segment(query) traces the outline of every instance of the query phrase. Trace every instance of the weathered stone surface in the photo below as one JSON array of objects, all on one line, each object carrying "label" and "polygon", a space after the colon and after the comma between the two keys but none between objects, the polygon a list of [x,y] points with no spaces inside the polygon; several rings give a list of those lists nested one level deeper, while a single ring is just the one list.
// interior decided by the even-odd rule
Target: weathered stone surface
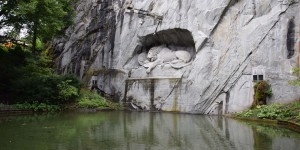
[{"label": "weathered stone surface", "polygon": [[[75,19],[75,25],[67,30],[64,38],[56,39],[54,45],[57,56],[57,65],[61,73],[75,73],[88,83],[92,76],[97,76],[99,89],[104,92],[115,96],[116,101],[132,103],[136,108],[148,110],[177,111],[195,113],[209,113],[213,114],[232,113],[247,109],[252,105],[254,92],[253,87],[254,83],[253,76],[261,76],[271,84],[274,95],[268,99],[266,103],[289,102],[300,98],[300,88],[289,85],[288,81],[296,78],[292,73],[293,67],[299,67],[300,33],[300,18],[299,14],[300,6],[299,0],[205,0],[198,1],[186,0],[88,0],[77,2],[77,15]],[[158,64],[149,72],[143,66],[146,55],[151,48],[163,45],[175,51],[182,50],[188,50],[191,55],[190,65],[177,69],[168,64]]]}]

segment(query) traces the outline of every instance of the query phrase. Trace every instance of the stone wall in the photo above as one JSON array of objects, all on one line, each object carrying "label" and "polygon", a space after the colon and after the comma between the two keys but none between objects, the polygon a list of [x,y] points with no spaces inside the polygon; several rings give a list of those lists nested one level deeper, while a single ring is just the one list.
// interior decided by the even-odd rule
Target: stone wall
[{"label": "stone wall", "polygon": [[[115,101],[130,103],[134,108],[149,110],[176,111],[194,113],[217,114],[238,112],[249,108],[253,101],[253,76],[261,77],[272,85],[273,96],[268,99],[266,103],[273,103],[277,102],[284,103],[299,99],[300,93],[300,88],[288,84],[288,80],[297,79],[292,73],[293,67],[299,67],[300,33],[300,16],[298,15],[300,8],[299,0],[205,0],[199,1],[183,0],[86,0],[78,2],[76,6],[77,14],[74,25],[66,31],[66,36],[55,40],[54,45],[57,58],[57,65],[59,73],[74,73],[81,77],[86,83],[90,82],[92,75],[97,81],[97,86],[101,91],[114,96]],[[192,55],[191,59],[184,67],[176,68],[171,61],[159,61],[151,71],[147,73],[147,67],[155,63],[147,61],[148,65],[143,65],[145,60],[140,61],[141,56],[145,58],[150,48],[163,46],[175,53],[181,50],[187,51]]]}]

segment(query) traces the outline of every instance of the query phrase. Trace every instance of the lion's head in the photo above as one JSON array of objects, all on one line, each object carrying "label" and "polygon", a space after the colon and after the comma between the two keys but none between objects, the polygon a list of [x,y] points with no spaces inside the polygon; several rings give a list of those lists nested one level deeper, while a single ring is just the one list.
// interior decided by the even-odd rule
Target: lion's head
[{"label": "lion's head", "polygon": [[147,55],[147,59],[151,62],[155,61],[156,59],[157,61],[157,56],[159,52],[157,48],[151,48],[148,53]]}]

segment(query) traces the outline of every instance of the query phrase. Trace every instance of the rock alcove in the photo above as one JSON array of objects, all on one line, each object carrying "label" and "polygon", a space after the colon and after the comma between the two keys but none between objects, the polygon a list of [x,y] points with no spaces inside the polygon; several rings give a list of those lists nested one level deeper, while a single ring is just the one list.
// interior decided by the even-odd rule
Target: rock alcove
[{"label": "rock alcove", "polygon": [[193,37],[190,31],[185,29],[175,28],[176,29],[172,29],[164,30],[151,34],[141,37],[140,36],[140,41],[143,47],[147,48],[145,49],[151,49],[149,48],[157,46],[161,45],[164,45],[182,47],[190,47],[194,48],[195,44]]},{"label": "rock alcove", "polygon": [[126,83],[125,90],[125,102],[129,103],[137,109],[150,110],[165,110],[169,109],[173,111],[179,110],[179,101],[182,79],[184,73],[192,63],[195,55],[195,44],[191,32],[185,29],[168,29],[144,36],[140,37],[140,42],[135,50],[131,65],[135,63],[136,68],[132,69]]},{"label": "rock alcove", "polygon": [[[159,70],[177,70],[185,67],[190,65],[195,55],[195,43],[192,36],[191,32],[185,29],[174,28],[174,29],[163,30],[155,33],[140,37],[140,42],[136,48],[135,53],[134,60],[135,58],[135,64],[139,67],[145,68],[147,74],[150,74],[154,69]],[[162,76],[168,76],[166,74]]]}]

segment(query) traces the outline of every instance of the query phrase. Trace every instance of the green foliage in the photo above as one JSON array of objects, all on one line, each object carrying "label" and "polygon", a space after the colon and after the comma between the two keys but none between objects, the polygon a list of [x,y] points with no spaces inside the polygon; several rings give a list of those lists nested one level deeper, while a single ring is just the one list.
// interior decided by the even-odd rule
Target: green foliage
[{"label": "green foliage", "polygon": [[78,100],[79,107],[84,108],[103,108],[108,106],[108,104],[106,100],[102,97],[96,93],[86,90],[81,90],[79,99]]},{"label": "green foliage", "polygon": [[46,55],[42,53],[41,55],[33,55],[20,47],[18,46],[14,48],[7,51],[3,49],[0,50],[0,69],[6,73],[0,74],[1,85],[0,88],[1,88],[0,95],[4,95],[9,94],[14,96],[14,101],[6,102],[4,103],[15,103],[17,102],[22,103],[27,102],[31,103],[35,101],[40,103],[55,104],[61,104],[72,101],[78,96],[78,92],[81,87],[81,83],[77,77],[73,75],[60,75],[54,74],[50,66],[52,62],[50,58]]},{"label": "green foliage", "polygon": [[113,110],[124,110],[124,105],[121,103],[115,103],[110,101],[106,101],[108,102],[108,107]]},{"label": "green foliage", "polygon": [[300,122],[300,102],[295,102],[285,105],[281,104],[263,105],[259,105],[252,109],[247,111],[243,112],[237,114],[238,117],[255,118],[279,120],[291,120],[296,122]]},{"label": "green foliage", "polygon": [[[44,49],[53,36],[58,35],[62,30],[71,25],[73,13],[73,7],[71,4],[76,0],[4,0],[0,2],[0,29],[7,27],[13,27],[13,31],[6,33],[6,37],[14,39],[19,35],[20,29],[25,28],[28,30],[27,42],[32,40],[33,53],[28,49],[18,46],[7,48],[3,46],[0,46],[0,69],[3,73],[0,74],[0,97],[0,101],[7,103],[23,103],[27,102],[33,104],[33,102],[49,104],[62,104],[68,102],[72,102],[78,95],[81,84],[79,80],[75,76],[69,75],[58,75],[54,73],[51,67],[52,63],[52,59],[47,54]],[[1,97],[5,96],[10,95],[11,99],[1,99]],[[37,49],[40,53],[34,53]]]},{"label": "green foliage", "polygon": [[15,14],[14,12],[17,8],[19,0],[1,0],[0,3],[0,16],[2,19],[0,21],[0,30],[2,26],[3,27],[8,26],[13,26],[15,29],[19,31],[22,27],[22,25],[24,22],[22,17]]},{"label": "green foliage", "polygon": [[299,79],[300,68],[296,67],[297,68],[293,68],[293,74],[298,76],[298,78],[294,80],[290,80],[289,83],[290,84],[296,86],[300,86],[300,77]]},{"label": "green foliage", "polygon": [[252,117],[254,115],[253,110],[247,110],[249,111],[237,113],[236,115],[239,117],[247,117],[245,118]]},{"label": "green foliage", "polygon": [[0,45],[0,56],[4,57],[2,56],[4,53],[8,53],[9,52],[9,48],[6,47],[2,45]]},{"label": "green foliage", "polygon": [[272,92],[271,85],[266,81],[258,81],[255,85],[254,87],[255,93],[254,99],[255,98],[253,106],[262,105],[262,104],[266,104],[266,98],[272,96]]},{"label": "green foliage", "polygon": [[23,103],[15,104],[15,106],[17,109],[28,110],[32,110],[38,112],[36,111],[49,112],[53,112],[60,111],[60,106],[56,105],[51,105],[43,103],[34,102],[32,103],[28,103],[27,102]]},{"label": "green foliage", "polygon": [[296,68],[298,67],[294,68],[293,69],[292,73],[295,75],[299,74],[300,72],[300,68]]},{"label": "green foliage", "polygon": [[300,120],[300,111],[297,117],[296,115],[296,119]]},{"label": "green foliage", "polygon": [[18,98],[21,100],[24,100],[28,102],[36,101],[54,104],[61,104],[66,102],[70,102],[75,99],[78,95],[78,89],[81,87],[76,87],[76,85],[72,85],[73,80],[64,80],[63,77],[65,76],[61,76],[54,74],[36,74],[32,73],[32,76],[28,76],[25,78],[21,78],[13,82],[14,92],[19,94]]},{"label": "green foliage", "polygon": [[37,37],[36,45],[36,49],[39,51],[45,50],[44,49],[45,44],[38,38]]},{"label": "green foliage", "polygon": [[291,110],[285,109],[287,110],[282,109],[281,110],[282,106],[283,105],[278,104],[274,104],[267,106],[268,105],[263,105],[258,108],[260,110],[258,114],[256,115],[260,118],[273,119],[279,119],[283,120],[284,118],[289,117],[292,115],[290,111]]},{"label": "green foliage", "polygon": [[62,75],[60,76],[62,81],[67,81],[67,79],[69,83],[67,84],[74,86],[76,88],[77,88],[78,93],[82,86],[82,83],[76,75],[72,74],[65,74],[67,75]]},{"label": "green foliage", "polygon": [[12,49],[9,49],[2,46],[0,46],[0,69],[2,73],[0,73],[0,94],[8,94],[9,92],[11,82],[17,79],[19,75],[17,73],[23,66],[27,64],[26,59],[26,58],[29,54],[20,47],[18,46]]},{"label": "green foliage", "polygon": [[62,100],[67,101],[71,99],[73,99],[78,96],[78,89],[75,87],[69,84],[73,81],[71,80],[67,80],[65,81],[60,81],[62,82],[57,85],[58,86],[59,94],[58,98]]},{"label": "green foliage", "polygon": [[73,9],[72,4],[75,0],[5,0],[0,2],[0,18],[1,16],[0,25],[0,29],[6,26],[10,26],[14,27],[15,32],[20,33],[20,29],[25,28],[28,30],[32,42],[33,50],[35,50],[36,46],[37,39],[39,38],[45,43],[51,40],[52,37],[59,34],[63,29],[67,27],[71,24],[74,13]]}]

